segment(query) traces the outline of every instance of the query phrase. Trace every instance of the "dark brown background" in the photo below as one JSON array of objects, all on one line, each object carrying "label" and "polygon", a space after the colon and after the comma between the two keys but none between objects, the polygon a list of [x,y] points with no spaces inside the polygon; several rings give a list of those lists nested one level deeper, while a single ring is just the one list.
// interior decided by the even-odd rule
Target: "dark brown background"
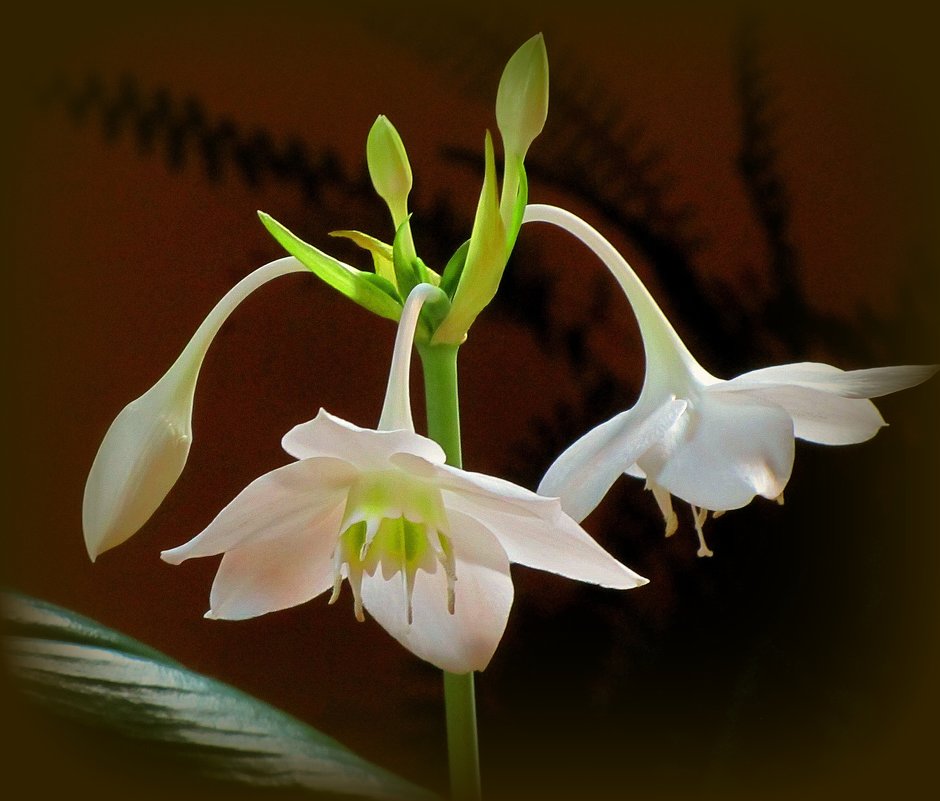
[{"label": "dark brown background", "polygon": [[[250,479],[286,461],[278,439],[321,406],[363,426],[376,423],[394,331],[308,277],[291,276],[266,287],[236,312],[210,351],[197,392],[194,448],[182,481],[142,532],[91,566],[79,531],[82,485],[101,437],[117,411],[159,377],[216,300],[242,275],[280,253],[254,216],[262,208],[309,240],[365,265],[326,232],[353,226],[390,238],[388,223],[364,176],[364,141],[374,116],[387,113],[404,137],[416,175],[414,228],[420,253],[437,267],[469,232],[499,72],[514,48],[537,30],[545,31],[553,80],[549,122],[529,161],[532,200],[565,204],[597,225],[626,253],[705,365],[720,375],[810,357],[849,367],[937,360],[936,58],[926,21],[894,7],[885,13],[745,12],[729,8],[631,12],[545,6],[431,14],[376,6],[339,13],[283,3],[265,14],[227,9],[49,13],[10,28],[5,159],[8,383],[6,585],[85,613],[299,716],[372,760],[438,790],[447,786],[439,678],[371,622],[356,625],[346,600],[330,608],[323,600],[243,624],[204,621],[213,559],[171,568],[157,554],[195,535]],[[785,508],[759,502],[708,526],[715,559],[697,560],[687,509],[678,536],[664,542],[654,503],[638,482],[623,480],[585,525],[606,547],[653,582],[642,590],[619,595],[515,567],[517,598],[503,643],[478,685],[484,781],[490,798],[551,797],[836,797],[910,791],[932,774],[928,727],[937,716],[937,381],[879,404],[892,426],[867,445],[838,449],[800,445]],[[465,465],[532,486],[564,443],[634,400],[642,373],[640,345],[627,306],[598,264],[555,232],[524,228],[500,298],[480,319],[461,355]],[[62,786],[118,796],[138,781],[167,782],[166,770],[109,738],[87,738],[21,708],[15,696],[7,776],[41,794]],[[307,154],[280,168],[270,156],[294,141]],[[170,124],[147,122],[163,90]]]}]

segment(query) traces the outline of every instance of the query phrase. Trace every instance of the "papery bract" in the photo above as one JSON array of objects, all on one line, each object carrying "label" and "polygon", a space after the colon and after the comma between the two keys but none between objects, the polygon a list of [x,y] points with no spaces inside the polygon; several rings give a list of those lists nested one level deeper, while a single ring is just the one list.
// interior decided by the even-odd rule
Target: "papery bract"
[{"label": "papery bract", "polygon": [[244,489],[203,532],[184,545],[162,553],[165,560],[176,564],[188,558],[224,554],[211,591],[209,618],[243,619],[300,604],[332,588],[335,602],[344,578],[351,586],[357,618],[366,610],[396,639],[420,657],[453,674],[485,668],[503,633],[514,594],[508,564],[515,562],[613,588],[629,589],[646,581],[610,556],[552,499],[548,499],[503,480],[447,466],[442,448],[413,430],[408,385],[411,347],[420,304],[443,293],[428,285],[418,285],[406,302],[400,323],[386,396],[378,429],[363,429],[321,410],[316,419],[296,427],[283,438],[283,446],[297,461],[263,475]]},{"label": "papery bract", "polygon": [[248,275],[229,291],[206,318],[172,366],[152,388],[124,408],[113,421],[100,445],[86,482],[82,515],[85,544],[90,558],[94,561],[99,554],[125,541],[145,524],[172,488],[184,469],[192,440],[191,419],[195,386],[205,354],[215,335],[234,308],[253,291],[271,279],[293,272],[302,272],[307,269],[293,257],[286,257],[267,264]]},{"label": "papery bract", "polygon": [[698,364],[627,262],[596,230],[568,211],[545,205],[528,205],[525,222],[550,222],[576,236],[599,256],[624,290],[636,316],[644,344],[647,374],[636,405],[595,428],[574,443],[550,467],[538,487],[541,494],[560,497],[563,508],[577,520],[583,520],[598,504],[622,472],[645,479],[665,518],[667,537],[677,526],[671,495],[690,503],[700,543],[699,556],[711,555],[702,535],[707,512],[719,513],[744,506],[757,495],[780,501],[793,467],[795,437],[822,444],[839,445],[862,442],[872,437],[885,422],[869,399],[911,387],[934,375],[936,366],[904,366],[845,371],[826,364],[797,363],[756,370],[727,381],[715,377]]}]

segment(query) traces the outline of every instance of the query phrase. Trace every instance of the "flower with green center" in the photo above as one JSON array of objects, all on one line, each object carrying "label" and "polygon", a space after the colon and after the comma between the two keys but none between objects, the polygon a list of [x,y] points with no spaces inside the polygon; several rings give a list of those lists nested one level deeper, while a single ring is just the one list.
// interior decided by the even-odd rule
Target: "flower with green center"
[{"label": "flower with green center", "polygon": [[443,297],[439,289],[422,283],[408,296],[399,325],[385,401],[377,430],[361,428],[321,410],[315,419],[292,429],[283,439],[283,448],[298,461],[271,471],[252,482],[194,539],[161,555],[174,565],[190,558],[224,554],[211,590],[209,618],[243,619],[301,604],[331,589],[331,603],[337,600],[344,579],[350,585],[357,619],[367,610],[390,634],[418,656],[449,672],[464,673],[486,667],[503,633],[514,594],[508,564],[515,562],[610,588],[629,589],[647,582],[604,551],[553,499],[545,498],[504,480],[447,466],[442,448],[414,431],[408,386],[411,348],[420,307],[427,299]]},{"label": "flower with green center", "polygon": [[175,362],[153,387],[122,410],[111,424],[98,450],[86,482],[83,503],[83,529],[87,552],[93,561],[103,552],[124,542],[145,524],[172,488],[184,469],[192,440],[191,420],[195,386],[204,357],[216,333],[234,309],[253,291],[273,278],[293,272],[306,272],[306,267],[293,257],[286,257],[262,266],[237,283],[219,302],[201,325]]},{"label": "flower with green center", "polygon": [[539,493],[560,498],[563,508],[577,520],[583,520],[598,504],[622,472],[645,479],[665,518],[667,537],[677,529],[677,519],[672,506],[672,495],[690,504],[699,541],[699,556],[713,555],[704,540],[703,526],[709,512],[715,515],[747,505],[757,495],[781,501],[794,461],[794,438],[830,445],[858,443],[870,439],[886,423],[870,399],[917,385],[936,373],[937,366],[902,366],[846,371],[822,363],[796,363],[755,370],[726,381],[709,374],[693,357],[630,266],[605,238],[581,219],[564,210],[544,205],[529,205],[524,221],[554,223],[582,241],[604,262],[626,294],[636,316],[644,344],[647,371],[637,404],[583,435],[552,464],[540,483]]}]

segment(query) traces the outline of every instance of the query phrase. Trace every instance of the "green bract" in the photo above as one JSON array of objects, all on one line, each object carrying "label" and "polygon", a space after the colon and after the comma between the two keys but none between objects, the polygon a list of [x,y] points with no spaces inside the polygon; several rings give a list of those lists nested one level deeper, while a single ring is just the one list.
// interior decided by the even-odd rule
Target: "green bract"
[{"label": "green bract", "polygon": [[487,131],[485,147],[485,175],[466,259],[453,300],[450,313],[435,333],[432,342],[437,343],[458,344],[463,341],[470,326],[480,312],[494,298],[507,259],[506,244],[506,231],[500,214],[497,187],[495,160],[491,135]]},{"label": "green bract", "polygon": [[341,230],[328,233],[332,237],[348,239],[361,248],[370,252],[372,256],[376,274],[395,284],[395,275],[393,263],[393,250],[392,246],[362,232],[351,230]]},{"label": "green bract", "polygon": [[400,135],[385,115],[379,115],[369,131],[366,148],[368,169],[375,190],[388,206],[396,232],[392,245],[361,231],[341,230],[331,234],[347,238],[372,254],[375,272],[363,272],[336,259],[303,241],[267,214],[259,214],[267,229],[289,253],[338,291],[378,315],[398,321],[403,300],[420,283],[439,286],[451,303],[430,304],[421,314],[417,335],[418,344],[460,346],[474,320],[494,297],[518,234],[527,200],[527,184],[524,162],[526,152],[545,124],[548,99],[548,64],[543,37],[539,34],[526,42],[509,60],[499,83],[495,114],[504,145],[504,170],[500,187],[491,135],[486,133],[484,180],[470,237],[453,255],[441,274],[427,266],[416,253],[407,201],[414,182],[411,167]]},{"label": "green bract", "polygon": [[397,321],[401,314],[402,300],[395,286],[382,276],[361,271],[332,257],[300,239],[279,222],[263,212],[259,212],[259,217],[267,229],[286,250],[305,266],[332,287],[365,308],[380,316]]}]

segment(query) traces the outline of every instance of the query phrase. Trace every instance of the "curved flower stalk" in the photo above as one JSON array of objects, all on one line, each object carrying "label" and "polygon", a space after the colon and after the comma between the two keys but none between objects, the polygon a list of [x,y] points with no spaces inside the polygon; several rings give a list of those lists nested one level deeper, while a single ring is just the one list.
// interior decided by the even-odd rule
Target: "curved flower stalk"
[{"label": "curved flower stalk", "polygon": [[524,222],[549,222],[566,230],[592,249],[610,270],[626,294],[636,316],[644,344],[647,373],[636,405],[595,428],[572,445],[552,464],[539,485],[540,494],[560,497],[563,508],[577,520],[585,518],[598,504],[621,473],[644,478],[664,516],[668,537],[679,525],[672,504],[672,495],[690,504],[699,543],[698,556],[712,556],[702,533],[706,516],[745,506],[757,495],[781,502],[794,460],[794,438],[835,446],[868,441],[886,423],[870,399],[917,385],[936,373],[937,366],[903,366],[846,371],[821,363],[796,363],[755,370],[727,381],[712,376],[693,357],[628,263],[595,229],[571,213],[553,206],[529,205],[525,211]]},{"label": "curved flower stalk", "polygon": [[211,590],[208,618],[243,619],[301,604],[331,589],[330,603],[337,601],[344,580],[350,584],[357,620],[367,611],[398,641],[421,658],[453,674],[484,669],[502,636],[514,594],[508,564],[515,562],[612,588],[629,589],[647,582],[610,556],[552,499],[545,498],[506,481],[446,465],[444,453],[435,442],[414,432],[408,384],[414,329],[423,302],[443,296],[431,285],[419,285],[409,294],[399,326],[384,405],[377,430],[363,429],[321,410],[314,420],[294,427],[281,443],[297,461],[272,471],[251,482],[196,538],[161,555],[173,565],[191,558],[224,554]]},{"label": "curved flower stalk", "polygon": [[238,304],[257,288],[274,278],[293,272],[306,272],[307,268],[293,257],[286,257],[262,266],[238,282],[219,302],[203,322],[175,362],[153,387],[122,410],[111,424],[99,448],[87,479],[84,492],[82,518],[86,549],[93,562],[101,553],[124,542],[145,524],[172,488],[184,469],[192,440],[191,419],[195,386],[204,357],[217,331]]}]

